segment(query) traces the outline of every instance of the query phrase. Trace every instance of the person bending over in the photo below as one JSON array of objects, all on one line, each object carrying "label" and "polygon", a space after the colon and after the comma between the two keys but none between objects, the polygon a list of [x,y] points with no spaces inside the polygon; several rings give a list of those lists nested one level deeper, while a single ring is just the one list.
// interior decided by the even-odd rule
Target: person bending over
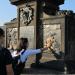
[{"label": "person bending over", "polygon": [[28,49],[27,50],[28,46],[29,43],[27,38],[20,38],[20,41],[19,39],[17,50],[12,53],[12,57],[14,58],[14,62],[17,63],[13,65],[14,67],[14,71],[15,75],[20,75],[23,69],[24,69],[25,63],[28,57],[29,56],[35,54],[37,54],[43,52],[43,51],[48,49],[50,47],[50,43],[47,44],[45,48],[37,49]]}]

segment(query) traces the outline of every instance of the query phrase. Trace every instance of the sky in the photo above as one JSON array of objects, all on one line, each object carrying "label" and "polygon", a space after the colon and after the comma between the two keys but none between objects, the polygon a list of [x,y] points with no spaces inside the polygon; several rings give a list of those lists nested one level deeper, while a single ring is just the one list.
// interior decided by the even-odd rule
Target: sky
[{"label": "sky", "polygon": [[[12,21],[12,19],[17,17],[17,7],[13,5],[10,5],[12,4],[8,1],[10,0],[1,0],[0,3],[0,26],[3,26],[5,24],[3,23],[10,22],[11,19]],[[65,0],[65,3],[62,5],[60,7],[61,10],[73,10],[75,13],[75,0]]]}]

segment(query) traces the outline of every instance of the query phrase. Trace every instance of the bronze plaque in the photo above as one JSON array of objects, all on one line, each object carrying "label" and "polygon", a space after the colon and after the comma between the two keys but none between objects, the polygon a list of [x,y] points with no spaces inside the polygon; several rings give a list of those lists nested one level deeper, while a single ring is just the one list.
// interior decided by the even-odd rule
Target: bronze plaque
[{"label": "bronze plaque", "polygon": [[54,49],[57,48],[57,49],[61,49],[61,33],[60,24],[54,24],[52,25],[44,25],[44,42],[45,44],[45,40],[49,37],[54,37],[54,44],[53,45]]},{"label": "bronze plaque", "polygon": [[[53,37],[54,43],[52,45],[53,50],[57,50],[62,51],[61,48],[61,27],[60,26],[62,25],[58,24],[52,24],[48,25],[44,25],[43,27],[43,31],[44,35],[43,33],[43,39],[44,41],[43,42],[45,46],[46,39],[50,37]],[[44,61],[48,61],[52,59],[53,61],[53,59],[56,60],[56,59],[51,51],[52,50],[46,50],[45,52],[44,50],[42,57],[44,60]]]}]

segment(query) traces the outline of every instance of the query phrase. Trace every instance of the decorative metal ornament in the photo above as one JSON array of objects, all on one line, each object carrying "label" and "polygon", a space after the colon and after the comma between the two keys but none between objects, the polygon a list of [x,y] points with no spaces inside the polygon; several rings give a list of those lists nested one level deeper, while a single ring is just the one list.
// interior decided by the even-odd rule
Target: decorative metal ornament
[{"label": "decorative metal ornament", "polygon": [[22,23],[28,25],[33,19],[33,8],[32,8],[28,5],[26,5],[26,7],[22,9],[21,8],[20,15],[20,16]]}]

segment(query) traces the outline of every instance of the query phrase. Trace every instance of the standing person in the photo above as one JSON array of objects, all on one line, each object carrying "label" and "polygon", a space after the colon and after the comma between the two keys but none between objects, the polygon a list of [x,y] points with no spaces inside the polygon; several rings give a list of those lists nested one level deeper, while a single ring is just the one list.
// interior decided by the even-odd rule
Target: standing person
[{"label": "standing person", "polygon": [[50,47],[50,43],[47,44],[45,48],[37,49],[31,50],[33,49],[28,49],[27,50],[28,46],[29,43],[27,38],[20,38],[18,45],[18,50],[13,52],[12,55],[12,56],[14,60],[13,62],[14,64],[13,63],[14,73],[16,75],[20,75],[20,74],[24,68],[25,64],[26,61],[28,56],[35,54],[37,54],[43,52],[43,51],[48,49]]},{"label": "standing person", "polygon": [[7,49],[3,47],[4,41],[4,33],[3,29],[0,28],[0,75],[14,75],[12,67],[12,57],[10,53]]}]

